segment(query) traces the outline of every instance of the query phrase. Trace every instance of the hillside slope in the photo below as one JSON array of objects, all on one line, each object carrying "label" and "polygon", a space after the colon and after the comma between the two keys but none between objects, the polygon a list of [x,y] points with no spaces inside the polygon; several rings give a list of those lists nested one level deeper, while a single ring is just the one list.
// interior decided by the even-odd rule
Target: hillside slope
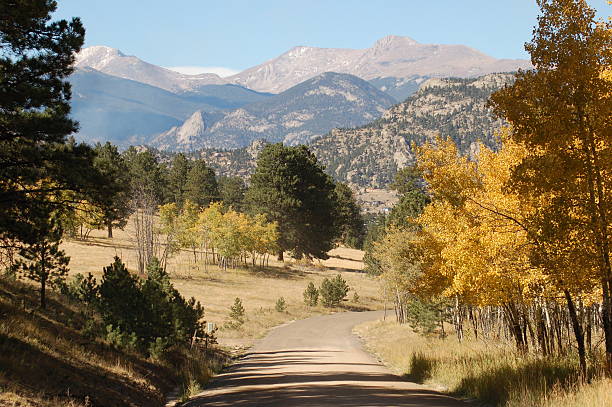
[{"label": "hillside slope", "polygon": [[25,284],[0,277],[0,405],[25,407],[70,406],[74,407],[97,406],[164,406],[164,393],[173,389],[179,381],[176,373],[171,369],[132,353],[116,350],[88,336],[87,312],[80,305],[67,303],[65,298],[50,294],[47,310],[41,310],[38,306],[38,299],[32,287]]},{"label": "hillside slope", "polygon": [[[351,127],[363,125],[381,116],[387,108],[395,103],[394,99],[363,80],[352,75],[327,72],[297,85],[281,93],[224,114],[220,120],[209,123],[205,131],[200,127],[189,126],[198,134],[179,133],[173,129],[161,135],[150,144],[162,150],[179,150],[188,151],[194,147],[205,148],[238,148],[246,146],[255,140],[264,138],[272,142],[280,141],[290,145],[306,143],[336,127]],[[187,144],[183,143],[184,138],[191,141]]]},{"label": "hillside slope", "polygon": [[[325,167],[327,172],[337,180],[362,187],[384,188],[391,182],[397,170],[413,162],[414,158],[410,145],[414,142],[418,145],[434,139],[436,135],[453,138],[463,153],[470,154],[475,150],[480,142],[491,147],[496,146],[494,132],[504,124],[492,116],[486,104],[491,93],[514,80],[512,74],[490,74],[476,79],[431,79],[424,83],[418,91],[404,102],[391,107],[380,119],[359,128],[347,129],[335,129],[310,143],[310,148]],[[197,154],[213,166],[220,174],[247,177],[255,167],[255,162],[258,152],[265,146],[265,141],[260,140],[247,147],[231,151],[210,149],[201,150]]]},{"label": "hillside slope", "polygon": [[411,143],[421,144],[434,139],[436,135],[453,138],[463,153],[469,154],[475,150],[480,142],[487,146],[493,147],[497,144],[493,134],[504,123],[492,116],[486,104],[491,93],[512,81],[512,74],[492,74],[474,79],[432,79],[424,83],[418,91],[404,102],[394,106],[385,113],[382,118],[368,125],[354,129],[335,129],[325,136],[314,141],[311,146],[312,151],[325,166],[328,173],[338,180],[361,186],[376,187],[384,187],[391,182],[396,171],[414,161]]}]

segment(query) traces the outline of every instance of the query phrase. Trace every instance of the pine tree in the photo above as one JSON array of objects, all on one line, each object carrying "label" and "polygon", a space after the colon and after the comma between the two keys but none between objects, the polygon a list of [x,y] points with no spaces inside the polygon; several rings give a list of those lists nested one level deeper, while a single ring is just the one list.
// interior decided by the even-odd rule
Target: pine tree
[{"label": "pine tree", "polygon": [[187,174],[187,178],[185,186],[184,199],[192,202],[201,207],[207,207],[210,203],[219,199],[219,191],[217,182],[215,176],[214,170],[207,166],[203,160],[198,160],[193,165]]},{"label": "pine tree", "polygon": [[19,252],[21,259],[17,261],[15,265],[16,269],[22,272],[28,278],[36,282],[40,283],[40,302],[41,308],[46,308],[46,290],[48,285],[64,278],[68,271],[68,265],[70,258],[65,255],[64,251],[59,249],[62,232],[55,221],[52,220],[38,224],[34,231],[31,232],[34,238],[32,243],[25,243],[20,247]]},{"label": "pine tree", "polygon": [[247,189],[244,180],[239,177],[220,177],[218,181],[219,187],[220,197],[223,203],[227,207],[238,211],[242,211],[244,204],[244,197]]},{"label": "pine tree", "polygon": [[50,22],[51,15],[57,8],[56,2],[47,0],[30,0],[12,1],[0,2],[0,132],[0,227],[0,233],[6,237],[34,243],[38,236],[32,232],[34,219],[45,222],[53,210],[71,203],[56,199],[52,205],[51,200],[66,191],[82,190],[90,175],[92,153],[90,148],[67,141],[67,137],[78,129],[77,123],[69,118],[71,91],[66,78],[72,73],[75,55],[80,49],[84,40],[84,30],[79,18]]},{"label": "pine tree", "polygon": [[185,199],[185,190],[189,172],[192,166],[191,162],[187,158],[183,153],[175,155],[170,166],[168,178],[169,197],[171,201],[176,203],[180,207],[182,206]]},{"label": "pine tree", "polygon": [[137,193],[153,197],[158,204],[165,202],[168,194],[167,189],[166,168],[160,164],[157,157],[150,150],[138,151],[135,147],[131,147],[122,154],[128,169],[128,173],[130,181],[130,186],[132,194]]},{"label": "pine tree", "polygon": [[279,143],[266,146],[259,155],[255,172],[251,178],[251,184],[246,197],[251,212],[264,214],[269,222],[277,222],[279,232],[279,258],[282,258],[283,251],[291,251],[298,259],[305,255],[323,259],[328,257],[326,253],[333,247],[334,241],[339,233],[335,219],[336,213],[335,186],[332,179],[325,173],[315,157],[306,146],[288,147]]},{"label": "pine tree", "polygon": [[96,155],[93,164],[101,176],[96,186],[95,190],[90,193],[93,197],[93,202],[99,206],[103,213],[104,223],[107,229],[109,238],[113,238],[113,228],[124,228],[127,223],[127,219],[131,213],[130,202],[130,187],[127,166],[117,148],[108,141],[104,144],[97,144],[94,150]]},{"label": "pine tree", "polygon": [[346,184],[340,183],[336,183],[335,190],[336,212],[336,221],[340,236],[340,241],[349,246],[357,248],[361,247],[363,243],[364,233],[364,223],[359,205],[356,200],[353,192]]}]

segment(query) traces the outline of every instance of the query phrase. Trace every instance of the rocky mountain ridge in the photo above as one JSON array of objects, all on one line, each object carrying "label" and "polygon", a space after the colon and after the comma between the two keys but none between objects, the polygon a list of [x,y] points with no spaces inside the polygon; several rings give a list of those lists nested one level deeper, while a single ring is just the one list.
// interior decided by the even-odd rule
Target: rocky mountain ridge
[{"label": "rocky mountain ridge", "polygon": [[390,35],[380,39],[370,48],[355,50],[351,49],[322,48],[301,46],[295,47],[276,58],[224,79],[255,90],[275,93],[280,92],[323,72],[334,72],[351,74],[367,80],[390,78],[403,79],[418,77],[475,77],[490,73],[515,71],[520,68],[528,68],[532,66],[528,60],[496,59],[472,48],[462,45],[422,44],[410,38]]},{"label": "rocky mountain ridge", "polygon": [[80,68],[92,68],[103,73],[151,85],[175,93],[194,90],[201,86],[208,85],[216,85],[229,83],[216,74],[208,73],[197,75],[186,75],[158,66],[148,63],[136,57],[123,54],[120,50],[105,46],[93,46],[82,49],[76,56],[75,67]]},{"label": "rocky mountain ridge", "polygon": [[206,129],[185,124],[179,128],[174,128],[156,138],[150,145],[162,150],[173,150],[188,151],[197,148],[238,148],[246,146],[255,140],[264,138],[271,142],[281,142],[291,145],[306,143],[336,127],[351,127],[363,125],[381,116],[387,108],[396,103],[393,98],[378,90],[367,82],[352,75],[328,72],[299,84],[279,94],[226,113],[220,119],[209,124]]},{"label": "rocky mountain ridge", "polygon": [[[361,127],[350,129],[335,129],[326,135],[316,139],[310,144],[310,148],[332,177],[340,181],[349,183],[355,187],[380,188],[388,187],[397,170],[415,161],[411,146],[412,142],[419,145],[432,140],[437,136],[452,138],[464,154],[472,154],[478,149],[480,143],[495,148],[498,142],[494,134],[504,123],[492,115],[487,103],[490,94],[513,81],[513,74],[490,74],[478,78],[468,79],[455,78],[447,79],[431,79],[423,84],[417,92],[405,101],[395,105],[386,111],[381,118]],[[204,149],[197,154],[206,160],[222,175],[234,175],[246,178],[255,167],[255,159],[266,142],[258,141],[255,145],[230,151]]]}]

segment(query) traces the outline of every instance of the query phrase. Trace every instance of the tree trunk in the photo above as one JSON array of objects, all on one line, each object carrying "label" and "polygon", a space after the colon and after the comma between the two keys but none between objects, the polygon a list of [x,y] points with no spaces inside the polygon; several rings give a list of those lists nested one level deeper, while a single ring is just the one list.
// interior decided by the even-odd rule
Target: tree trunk
[{"label": "tree trunk", "polygon": [[284,252],[281,250],[279,250],[278,255],[278,261],[284,261]]},{"label": "tree trunk", "polygon": [[570,318],[577,343],[581,370],[583,378],[583,380],[587,378],[587,374],[586,355],[583,330],[577,315],[575,305],[570,294],[568,290],[564,290],[564,292],[567,302]]},{"label": "tree trunk", "polygon": [[107,237],[109,238],[113,238],[113,230],[112,223],[108,223],[107,226]]},{"label": "tree trunk", "polygon": [[514,303],[510,303],[505,305],[509,328],[511,333],[514,338],[516,343],[517,349],[520,353],[524,353],[527,351],[526,346],[521,319],[517,308]]},{"label": "tree trunk", "polygon": [[42,309],[45,309],[46,307],[46,278],[43,277],[41,280],[40,295],[40,305]]}]

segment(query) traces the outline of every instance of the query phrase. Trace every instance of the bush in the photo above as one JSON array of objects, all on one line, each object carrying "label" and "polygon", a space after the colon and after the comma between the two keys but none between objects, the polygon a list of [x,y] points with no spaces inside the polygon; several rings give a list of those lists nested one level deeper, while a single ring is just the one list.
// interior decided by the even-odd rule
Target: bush
[{"label": "bush", "polygon": [[413,331],[425,335],[433,334],[440,326],[441,320],[445,318],[444,312],[445,314],[446,305],[444,302],[438,303],[422,300],[416,297],[409,300],[406,304],[406,318]]},{"label": "bush", "polygon": [[150,343],[148,348],[148,352],[150,356],[153,360],[158,360],[158,361],[163,359],[170,345],[168,339],[158,337],[155,341]]},{"label": "bush", "polygon": [[91,292],[98,296],[93,300],[100,312],[105,325],[113,327],[111,337],[113,343],[119,341],[115,337],[120,333],[129,333],[135,335],[138,349],[149,354],[153,350],[158,356],[161,349],[175,344],[188,343],[195,331],[202,328],[203,307],[193,298],[187,300],[172,286],[168,274],[159,266],[159,262],[155,259],[148,266],[148,277],[144,282],[130,273],[118,257],[114,263],[105,269],[101,284],[97,287],[93,279],[95,290],[91,288],[91,278],[81,280],[76,286],[75,295],[81,296]]},{"label": "bush", "polygon": [[138,338],[134,332],[128,333],[122,331],[119,327],[115,327],[111,324],[106,326],[106,332],[105,339],[108,344],[117,349],[132,351],[137,350],[138,346]]},{"label": "bush", "polygon": [[69,297],[74,300],[80,301],[88,305],[90,305],[94,303],[98,297],[98,285],[96,280],[90,272],[86,278],[82,273],[77,273],[66,285],[62,287],[61,291]]},{"label": "bush", "polygon": [[318,302],[319,292],[319,291],[315,286],[313,282],[309,282],[309,283],[303,294],[304,299],[304,303],[308,306],[316,306]]},{"label": "bush", "polygon": [[334,278],[330,279],[326,278],[322,281],[321,286],[319,291],[321,295],[322,299],[322,304],[326,307],[337,307],[340,303],[346,296],[348,294],[349,288],[346,282],[340,275],[336,275]]},{"label": "bush", "polygon": [[276,302],[275,307],[276,311],[280,313],[285,312],[287,308],[287,305],[285,299],[282,297],[280,297]]},{"label": "bush", "polygon": [[353,299],[351,300],[355,303],[359,303],[360,302],[360,298],[357,292],[355,291],[353,295]]},{"label": "bush", "polygon": [[240,298],[236,297],[234,303],[230,308],[230,315],[229,313],[230,321],[226,324],[232,327],[238,327],[245,323],[244,322],[245,310],[243,306]]}]

